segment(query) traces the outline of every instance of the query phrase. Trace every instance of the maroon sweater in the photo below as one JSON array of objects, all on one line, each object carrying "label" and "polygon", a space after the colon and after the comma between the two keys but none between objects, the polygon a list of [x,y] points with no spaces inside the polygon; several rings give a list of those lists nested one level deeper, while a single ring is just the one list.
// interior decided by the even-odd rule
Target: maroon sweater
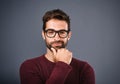
[{"label": "maroon sweater", "polygon": [[92,68],[88,63],[78,60],[74,58],[72,58],[72,61],[70,65],[67,64],[63,62],[59,62],[55,63],[51,62],[50,61],[46,59],[44,55],[42,55],[42,56],[27,60],[21,65],[20,70],[20,74],[21,84],[95,84],[95,77],[94,72]]}]

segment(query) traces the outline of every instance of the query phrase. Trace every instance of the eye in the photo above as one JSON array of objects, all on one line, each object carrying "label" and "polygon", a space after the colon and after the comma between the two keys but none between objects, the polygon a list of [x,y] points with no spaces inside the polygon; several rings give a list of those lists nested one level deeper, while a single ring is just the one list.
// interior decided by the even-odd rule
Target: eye
[{"label": "eye", "polygon": [[46,30],[46,33],[49,35],[55,34],[55,31],[51,29],[47,29],[49,30]]},{"label": "eye", "polygon": [[55,32],[53,30],[49,30],[48,29],[47,33],[51,34]]},{"label": "eye", "polygon": [[64,30],[60,30],[62,31],[59,31],[59,34],[63,35],[68,33]]}]

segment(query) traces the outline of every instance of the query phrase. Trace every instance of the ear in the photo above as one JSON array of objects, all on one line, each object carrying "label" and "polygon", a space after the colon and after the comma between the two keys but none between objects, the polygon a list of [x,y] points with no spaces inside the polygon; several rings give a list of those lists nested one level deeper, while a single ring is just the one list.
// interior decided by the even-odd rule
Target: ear
[{"label": "ear", "polygon": [[72,32],[70,31],[68,35],[68,39],[69,41],[72,35]]},{"label": "ear", "polygon": [[42,37],[45,41],[45,34],[43,30],[42,31]]}]

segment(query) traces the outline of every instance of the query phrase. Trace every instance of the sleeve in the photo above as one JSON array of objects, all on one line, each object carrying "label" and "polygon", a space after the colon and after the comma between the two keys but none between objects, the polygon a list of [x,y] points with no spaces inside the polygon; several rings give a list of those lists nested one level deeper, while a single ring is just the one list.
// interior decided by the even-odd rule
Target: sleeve
[{"label": "sleeve", "polygon": [[83,70],[82,79],[82,83],[80,84],[95,84],[95,74],[93,68],[87,63],[86,63]]},{"label": "sleeve", "polygon": [[42,81],[42,80],[39,74],[37,66],[35,65],[36,64],[30,61],[25,61],[22,65],[21,63],[20,72],[20,80],[21,84],[43,84]]},{"label": "sleeve", "polygon": [[46,84],[64,84],[65,81],[68,75],[72,68],[71,66],[65,63],[61,62],[57,62],[56,65],[53,70],[49,78],[46,82]]}]

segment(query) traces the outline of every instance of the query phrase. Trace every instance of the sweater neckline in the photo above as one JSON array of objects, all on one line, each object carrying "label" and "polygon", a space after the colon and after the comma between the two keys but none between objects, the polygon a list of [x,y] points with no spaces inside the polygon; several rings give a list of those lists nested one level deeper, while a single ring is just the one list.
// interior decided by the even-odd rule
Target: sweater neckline
[{"label": "sweater neckline", "polygon": [[45,57],[45,53],[43,56],[43,57],[45,61],[52,64],[56,64],[56,63],[49,60]]}]

